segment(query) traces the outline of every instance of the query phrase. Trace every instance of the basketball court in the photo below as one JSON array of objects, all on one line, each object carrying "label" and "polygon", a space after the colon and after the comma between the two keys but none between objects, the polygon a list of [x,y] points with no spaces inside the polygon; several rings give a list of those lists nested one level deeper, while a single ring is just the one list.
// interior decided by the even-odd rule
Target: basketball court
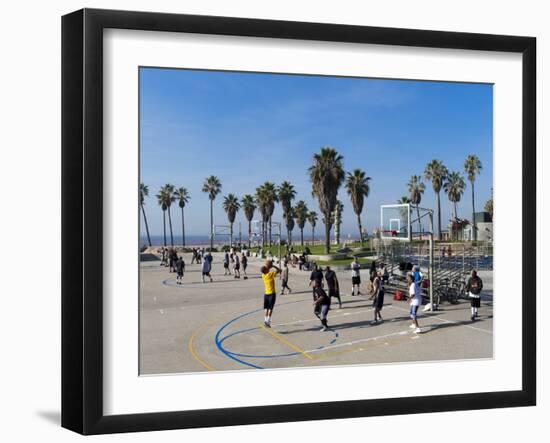
[{"label": "basketball court", "polygon": [[[277,280],[277,300],[270,330],[263,326],[263,286],[259,270],[263,260],[250,258],[248,270],[249,280],[223,276],[222,254],[214,254],[213,283],[201,283],[200,265],[190,265],[191,256],[186,254],[187,271],[182,286],[175,285],[175,275],[155,262],[148,261],[141,264],[140,324],[140,370],[142,374],[160,374],[208,371],[222,371],[386,363],[422,361],[493,358],[492,280],[484,278],[484,295],[479,320],[474,323],[470,321],[469,302],[463,301],[457,305],[443,304],[437,312],[422,312],[418,320],[424,332],[415,335],[409,327],[408,302],[394,301],[388,293],[382,313],[385,322],[375,325],[370,324],[373,318],[372,303],[365,295],[358,296],[342,295],[342,310],[334,298],[328,320],[330,331],[320,332],[321,323],[313,314],[312,295],[308,286],[310,273],[291,268],[289,283],[294,292],[289,295],[279,295],[281,281]],[[350,294],[350,271],[339,271],[338,276],[343,294]],[[363,281],[368,277],[365,269],[362,274]]]},{"label": "basketball court", "polygon": [[[439,285],[433,264],[433,210],[413,207],[409,204],[381,205],[379,241],[385,250],[384,257],[393,260],[394,255],[387,255],[387,250],[416,238],[427,238],[428,260],[423,271],[430,283],[424,290],[427,305],[418,318],[422,333],[414,333],[410,326],[408,302],[393,300],[391,286],[397,291],[407,271],[394,270],[395,260],[385,265],[391,266],[391,278],[387,284],[382,323],[373,324],[373,303],[366,294],[351,297],[351,271],[336,268],[342,299],[342,309],[334,297],[328,319],[329,330],[321,331],[320,320],[314,315],[312,291],[309,287],[309,272],[289,267],[289,285],[294,291],[290,294],[280,295],[281,281],[277,279],[277,300],[272,319],[272,328],[265,328],[263,321],[263,300],[264,288],[260,273],[264,259],[249,257],[248,279],[223,276],[223,253],[213,253],[212,282],[202,283],[200,265],[191,263],[191,254],[183,254],[187,266],[182,286],[176,284],[175,275],[155,261],[141,261],[140,269],[140,373],[145,374],[162,374],[207,371],[222,371],[347,365],[493,358],[493,311],[492,270],[480,274],[484,282],[479,320],[470,321],[470,302],[462,299],[457,303],[432,304],[433,286]],[[365,293],[369,269],[363,269],[361,289]],[[259,224],[255,222],[254,235],[258,243],[262,240]],[[275,224],[276,236],[280,240],[280,225]]]}]

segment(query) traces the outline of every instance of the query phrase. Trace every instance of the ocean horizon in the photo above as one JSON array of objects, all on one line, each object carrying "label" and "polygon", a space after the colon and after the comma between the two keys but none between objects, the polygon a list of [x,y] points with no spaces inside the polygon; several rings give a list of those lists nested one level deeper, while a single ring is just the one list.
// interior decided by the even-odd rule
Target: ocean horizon
[{"label": "ocean horizon", "polygon": [[[186,235],[186,245],[190,246],[194,245],[198,246],[210,244],[210,235]],[[152,246],[164,246],[164,235],[151,235],[151,242]],[[229,236],[220,236],[215,239],[215,244],[222,245],[229,244]],[[341,235],[341,241],[349,241],[358,240],[358,236],[346,233]],[[173,235],[174,245],[182,245],[182,235]],[[140,246],[148,246],[148,242],[147,235],[140,235]],[[296,235],[292,235],[292,240],[295,245],[300,243],[300,234]],[[318,242],[323,241],[325,235],[315,235],[315,241]],[[310,242],[313,236],[304,234],[304,241]],[[239,238],[238,234],[233,236],[233,243],[239,243]],[[248,236],[243,235],[241,240],[244,244],[248,242]],[[170,235],[167,233],[166,240],[166,244],[170,246]],[[272,238],[274,242],[277,238],[273,236]],[[286,235],[281,238],[286,241]],[[331,235],[331,242],[334,238]]]}]

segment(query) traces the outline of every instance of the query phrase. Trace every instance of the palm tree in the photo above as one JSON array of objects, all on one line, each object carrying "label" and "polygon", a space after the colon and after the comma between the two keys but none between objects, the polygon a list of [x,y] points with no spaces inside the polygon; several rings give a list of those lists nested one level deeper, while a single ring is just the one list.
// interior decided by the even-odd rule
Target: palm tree
[{"label": "palm tree", "polygon": [[179,207],[181,208],[182,230],[182,246],[186,246],[185,233],[184,212],[184,208],[189,201],[190,197],[188,192],[185,187],[181,187],[175,190],[173,195],[178,202]]},{"label": "palm tree", "polygon": [[173,195],[174,190],[174,186],[170,184],[166,184],[163,188],[164,189],[165,199],[165,203],[167,207],[167,209],[169,224],[171,244],[172,248],[174,245],[173,236],[173,232],[171,216],[171,205],[174,201],[175,203],[175,197]]},{"label": "palm tree", "polygon": [[210,201],[210,249],[213,249],[214,232],[213,213],[213,203],[216,197],[221,191],[222,187],[221,183],[217,177],[212,175],[205,179],[204,184],[203,182],[202,192],[207,193]]},{"label": "palm tree", "polygon": [[291,208],[292,202],[296,195],[296,192],[293,185],[289,181],[284,181],[277,189],[277,196],[282,208],[283,214],[283,219],[286,219],[286,215]]},{"label": "palm tree", "polygon": [[266,226],[267,220],[269,219],[267,205],[268,205],[266,195],[266,194],[262,185],[256,188],[255,200],[257,204],[257,207],[260,213],[261,217],[262,224],[261,228],[262,236],[262,247],[265,247],[267,235],[266,234],[267,231]]},{"label": "palm tree", "polygon": [[339,200],[337,200],[337,202],[331,223],[333,223],[335,227],[335,244],[340,244],[341,225],[343,220],[342,214],[343,214],[344,207],[343,203]]},{"label": "palm tree", "polygon": [[397,204],[406,204],[410,203],[410,200],[408,196],[403,196],[399,199],[397,200]]},{"label": "palm tree", "polygon": [[287,250],[289,249],[292,244],[292,232],[295,226],[295,219],[294,221],[295,213],[294,208],[291,207],[287,212],[285,218],[285,223],[288,235],[287,242]]},{"label": "palm tree", "polygon": [[465,187],[465,183],[464,179],[460,173],[456,172],[451,172],[448,176],[447,180],[444,185],[443,188],[447,195],[449,199],[454,205],[453,218],[453,222],[457,220],[457,204],[460,200],[464,191]]},{"label": "palm tree", "polygon": [[475,220],[475,210],[474,187],[474,183],[477,175],[481,173],[482,167],[481,161],[479,159],[476,155],[468,155],[464,163],[464,170],[471,184],[472,194],[472,207],[473,239],[475,242],[477,239],[477,228]]},{"label": "palm tree", "polygon": [[[260,211],[262,214],[264,237],[269,237],[269,246],[271,247],[272,243],[271,220],[274,210],[275,204],[278,200],[276,187],[274,183],[270,182],[266,182],[256,189],[256,198]],[[268,232],[265,232],[265,226],[268,226]]]},{"label": "palm tree", "polygon": [[348,173],[345,186],[350,197],[354,211],[357,217],[357,220],[360,237],[361,246],[364,245],[362,224],[361,223],[361,214],[364,203],[364,199],[368,197],[370,192],[369,182],[371,178],[366,176],[365,172],[360,169],[355,169],[350,173]]},{"label": "palm tree", "polygon": [[343,167],[343,158],[333,147],[321,147],[321,151],[313,156],[313,164],[308,170],[309,175],[312,186],[312,195],[318,199],[320,209],[325,218],[325,250],[327,254],[330,253],[330,232],[331,226],[330,222],[331,214],[334,210],[337,202],[337,197],[338,191],[345,178],[345,173]]},{"label": "palm tree", "polygon": [[256,206],[254,198],[252,195],[247,194],[243,196],[241,202],[241,206],[244,212],[246,218],[248,222],[248,246],[250,250],[251,244],[251,234],[252,236],[251,222],[254,216],[254,213],[256,209]]},{"label": "palm tree", "polygon": [[301,233],[301,246],[304,246],[303,234],[303,230],[308,217],[309,212],[305,202],[301,200],[295,204],[294,211],[297,225],[300,229]]},{"label": "palm tree", "polygon": [[445,166],[441,160],[434,159],[429,163],[427,164],[424,173],[424,178],[432,182],[432,187],[437,197],[438,225],[438,239],[441,239],[441,213],[440,192],[445,180],[446,180],[448,174],[448,170]]},{"label": "palm tree", "polygon": [[164,242],[163,244],[165,248],[167,246],[166,235],[166,212],[168,208],[168,203],[169,197],[166,193],[165,187],[161,187],[158,194],[156,195],[158,202],[159,206],[160,205],[163,212],[163,233]]},{"label": "palm tree", "polygon": [[425,190],[425,186],[420,175],[412,175],[407,185],[408,190],[410,197],[410,203],[416,206],[419,230],[420,233],[422,231],[421,224],[419,209],[419,205],[421,201],[422,195]]},{"label": "palm tree", "polygon": [[237,213],[240,208],[240,204],[238,198],[234,194],[230,193],[224,199],[223,204],[223,208],[227,214],[230,225],[230,246],[233,246],[233,226]]},{"label": "palm tree", "polygon": [[148,241],[149,246],[152,246],[149,230],[148,225],[146,214],[144,208],[144,200],[149,194],[148,186],[141,182],[140,183],[139,192],[140,206],[143,215]]},{"label": "palm tree", "polygon": [[315,239],[314,235],[315,231],[315,227],[318,219],[318,215],[317,212],[313,211],[310,211],[308,215],[308,221],[312,227],[312,245],[316,244],[315,243]]}]

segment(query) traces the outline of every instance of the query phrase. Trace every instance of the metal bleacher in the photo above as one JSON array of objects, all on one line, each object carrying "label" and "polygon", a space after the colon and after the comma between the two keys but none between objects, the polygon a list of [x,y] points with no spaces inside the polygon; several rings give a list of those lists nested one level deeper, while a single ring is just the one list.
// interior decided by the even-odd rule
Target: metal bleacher
[{"label": "metal bleacher", "polygon": [[[450,255],[446,252],[444,256],[441,252],[434,256],[433,265],[434,274],[433,279],[434,289],[443,294],[451,288],[458,292],[455,297],[462,296],[465,280],[472,269],[492,269],[492,247],[483,246],[479,247],[461,246],[453,250]],[[408,270],[406,264],[419,265],[422,272],[427,276],[429,262],[428,247],[426,243],[399,243],[395,242],[380,247],[377,261],[385,264],[391,279],[385,286],[390,293],[399,290],[406,292],[406,281],[405,277]],[[428,292],[424,286],[425,295]]]}]

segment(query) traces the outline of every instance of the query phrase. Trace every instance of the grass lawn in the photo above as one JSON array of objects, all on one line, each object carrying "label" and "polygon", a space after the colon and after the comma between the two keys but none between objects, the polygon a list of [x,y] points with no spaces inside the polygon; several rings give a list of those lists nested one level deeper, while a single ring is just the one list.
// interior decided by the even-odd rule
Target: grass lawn
[{"label": "grass lawn", "polygon": [[[325,255],[325,245],[307,245],[307,244],[303,247],[298,244],[293,244],[292,246],[294,254],[298,254],[302,252],[306,247],[309,248],[311,254],[316,255]],[[331,245],[330,249],[331,253],[336,253],[337,250],[346,247],[353,248],[357,248],[361,247],[360,241],[347,244]],[[271,249],[272,254],[276,255],[278,252],[278,246],[272,246]],[[364,241],[364,247],[368,249],[369,247],[369,241]],[[286,245],[281,246],[281,250],[283,253],[286,252]],[[251,250],[253,252],[257,252],[258,247],[252,247]],[[266,248],[265,251],[267,252],[271,248]]]},{"label": "grass lawn", "polygon": [[[316,261],[316,263],[320,266],[349,266],[353,260],[352,256],[347,258],[338,260],[320,261]],[[372,261],[372,259],[368,258],[360,258],[359,257],[358,262],[363,265],[364,264],[370,265]]]}]

